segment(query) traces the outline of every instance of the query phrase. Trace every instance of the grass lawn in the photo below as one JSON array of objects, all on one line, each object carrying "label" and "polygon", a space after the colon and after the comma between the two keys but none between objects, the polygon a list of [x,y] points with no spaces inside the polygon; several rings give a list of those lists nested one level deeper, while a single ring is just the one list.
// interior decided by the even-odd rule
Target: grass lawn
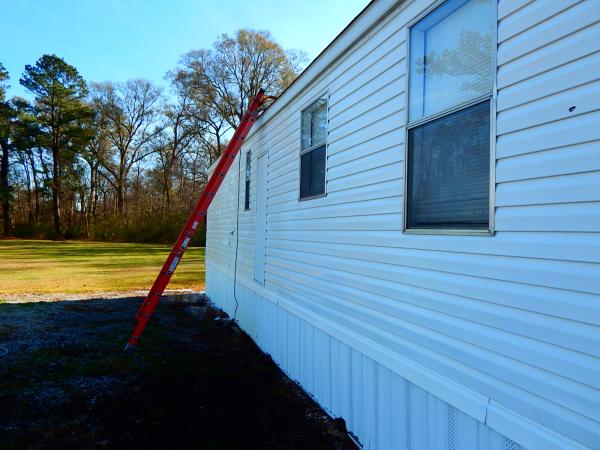
[{"label": "grass lawn", "polygon": [[[100,242],[77,241],[0,240],[0,301],[4,295],[70,293],[88,293],[100,291],[115,291],[148,290],[151,286],[169,251],[171,246],[148,244],[112,243]],[[170,289],[186,289],[203,290],[205,277],[204,248],[189,248],[179,265],[168,287]]]}]

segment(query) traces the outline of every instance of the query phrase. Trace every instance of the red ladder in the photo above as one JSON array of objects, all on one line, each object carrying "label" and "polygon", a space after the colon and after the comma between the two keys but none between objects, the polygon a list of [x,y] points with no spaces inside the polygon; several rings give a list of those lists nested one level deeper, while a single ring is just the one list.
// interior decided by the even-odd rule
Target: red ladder
[{"label": "red ladder", "polygon": [[266,98],[273,98],[264,96],[264,92],[261,88],[249,106],[226,149],[219,161],[202,194],[170,253],[136,316],[136,323],[131,337],[126,345],[125,350],[132,348],[136,345],[148,321],[179,263],[198,227],[206,217],[208,209],[226,175],[258,115],[258,109]]}]

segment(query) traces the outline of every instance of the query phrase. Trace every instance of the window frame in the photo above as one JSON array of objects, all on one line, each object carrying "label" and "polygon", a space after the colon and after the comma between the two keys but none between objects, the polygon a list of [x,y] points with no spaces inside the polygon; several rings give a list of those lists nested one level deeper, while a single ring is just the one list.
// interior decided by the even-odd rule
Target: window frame
[{"label": "window frame", "polygon": [[[405,41],[407,47],[405,61],[404,135],[404,172],[403,211],[402,230],[403,234],[427,235],[489,236],[493,236],[495,232],[495,194],[496,178],[495,174],[497,129],[496,124],[497,96],[497,53],[498,31],[498,6],[496,0],[491,0],[494,4],[493,19],[495,26],[492,32],[492,86],[491,93],[479,96],[454,106],[411,122],[409,116],[410,76],[411,44],[411,29],[422,19],[444,4],[447,0],[437,0],[406,24],[406,36]],[[450,228],[411,228],[407,227],[408,209],[408,145],[409,131],[424,124],[486,101],[490,101],[490,139],[488,228],[486,229]]]},{"label": "window frame", "polygon": [[244,211],[251,211],[251,198],[250,198],[252,171],[252,151],[250,148],[245,154],[245,170],[244,193]]},{"label": "window frame", "polygon": [[[300,111],[300,134],[299,136],[300,148],[298,156],[298,202],[306,201],[321,198],[327,196],[327,181],[328,159],[328,145],[329,123],[329,110],[330,96],[328,91],[325,91],[314,97],[303,105]],[[301,162],[302,156],[325,146],[324,193],[308,196],[301,196],[301,185],[302,181]],[[325,143],[314,145],[305,149],[302,148],[303,128],[302,124],[304,112],[320,100],[326,100],[326,124]]]}]

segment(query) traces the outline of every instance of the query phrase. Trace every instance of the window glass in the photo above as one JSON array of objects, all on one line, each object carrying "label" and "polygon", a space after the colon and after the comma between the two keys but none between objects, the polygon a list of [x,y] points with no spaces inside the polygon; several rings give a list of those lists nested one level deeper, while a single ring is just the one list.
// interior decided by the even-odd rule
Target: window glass
[{"label": "window glass", "polygon": [[314,150],[301,155],[300,194],[301,198],[325,194],[325,170],[326,148],[327,147],[323,146]]},{"label": "window glass", "polygon": [[250,191],[251,169],[251,151],[246,152],[246,164],[245,183],[244,206],[245,211],[250,209]]},{"label": "window glass", "polygon": [[326,99],[320,99],[312,105],[302,112],[302,150],[320,145],[325,144],[326,140],[327,124],[327,103]]},{"label": "window glass", "polygon": [[490,102],[486,101],[416,127],[409,130],[408,165],[408,194],[407,228],[452,228],[487,229],[489,217],[490,131]]},{"label": "window glass", "polygon": [[326,150],[327,126],[327,99],[320,99],[314,103],[302,112],[301,127],[301,134],[300,177],[300,198],[310,197],[325,194],[325,186]]},{"label": "window glass", "polygon": [[494,8],[496,0],[448,0],[412,27],[410,34],[410,73],[409,118],[412,122],[458,105],[491,92],[493,75],[492,53],[493,33],[495,29],[494,16]]},{"label": "window glass", "polygon": [[251,151],[248,151],[246,154],[246,179],[250,179],[251,177]]},{"label": "window glass", "polygon": [[245,183],[245,191],[244,204],[244,208],[245,210],[249,210],[250,208],[250,180],[246,180]]}]

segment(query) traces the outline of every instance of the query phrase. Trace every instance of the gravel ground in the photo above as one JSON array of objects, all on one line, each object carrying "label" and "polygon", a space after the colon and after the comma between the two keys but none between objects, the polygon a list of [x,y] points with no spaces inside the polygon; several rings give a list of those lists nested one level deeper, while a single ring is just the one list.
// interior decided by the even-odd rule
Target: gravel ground
[{"label": "gravel ground", "polygon": [[113,299],[0,304],[0,449],[95,448],[302,449],[348,449],[355,448],[344,432],[344,424],[332,420],[303,392],[280,371],[267,354],[262,353],[245,333],[204,299],[193,303],[164,302],[159,305],[135,352],[122,352],[141,299]]}]

